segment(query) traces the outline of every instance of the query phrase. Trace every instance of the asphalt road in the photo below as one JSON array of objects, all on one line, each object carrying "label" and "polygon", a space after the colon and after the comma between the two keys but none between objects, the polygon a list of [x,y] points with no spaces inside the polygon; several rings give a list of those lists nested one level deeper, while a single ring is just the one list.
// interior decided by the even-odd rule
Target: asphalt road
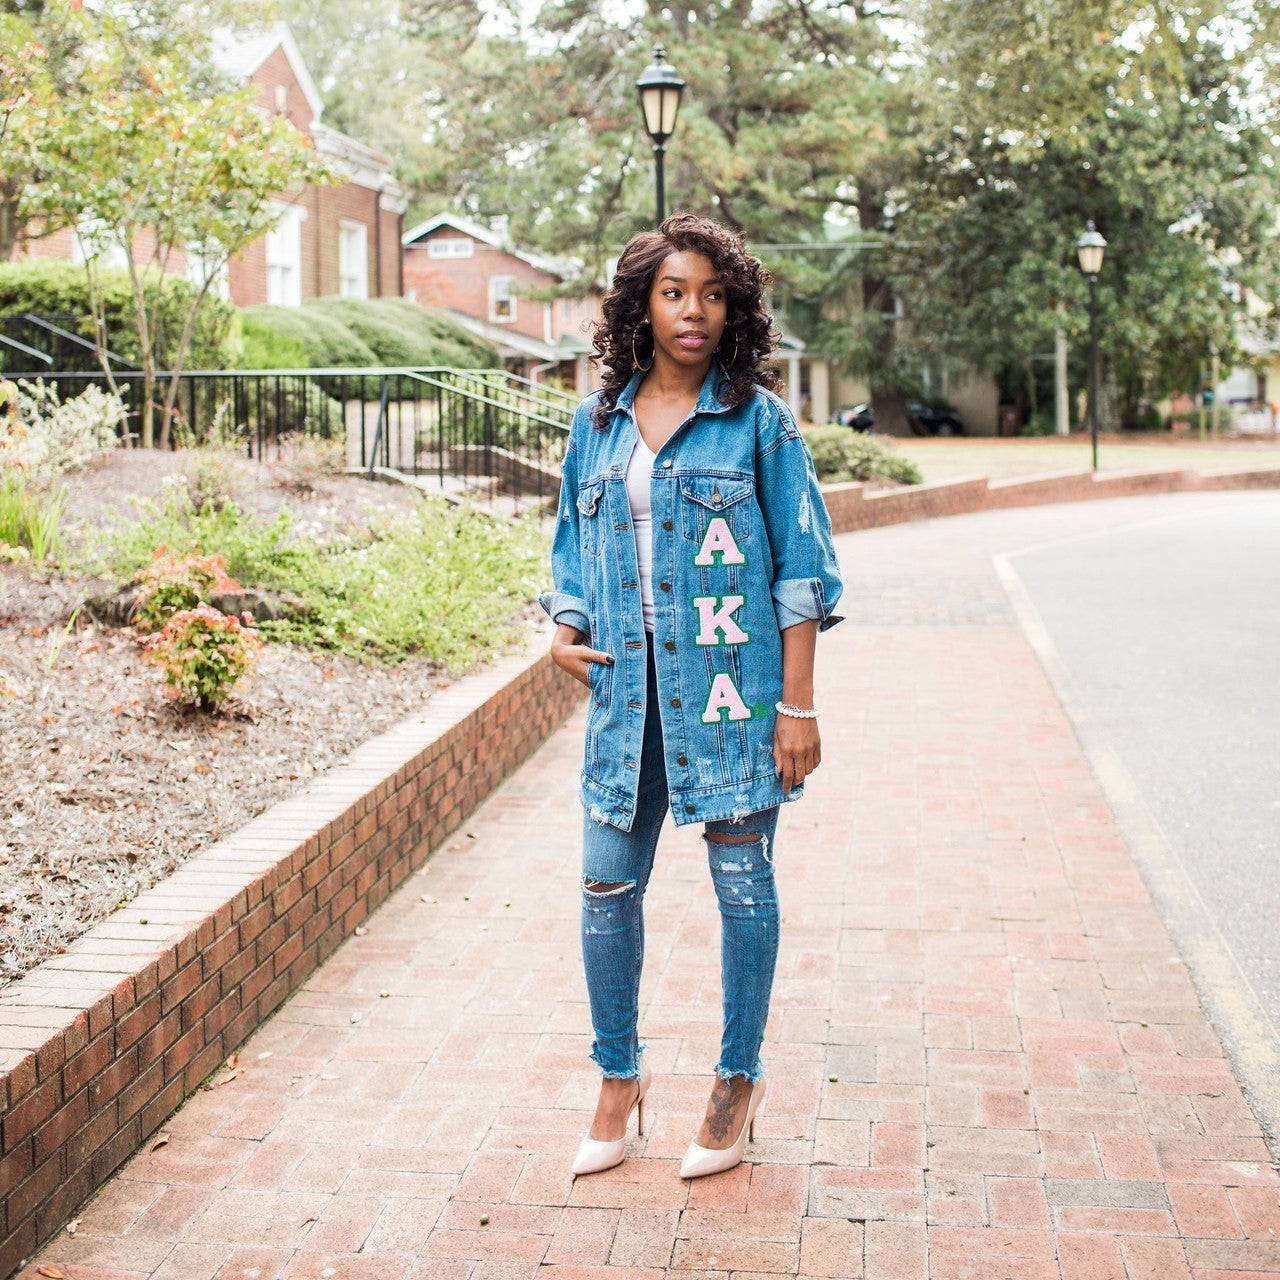
[{"label": "asphalt road", "polygon": [[1259,492],[1151,500],[1150,519],[1122,528],[1053,543],[1007,557],[1005,577],[1032,640],[1036,643],[1216,1023],[1274,1137],[1280,1126],[1280,493]]}]

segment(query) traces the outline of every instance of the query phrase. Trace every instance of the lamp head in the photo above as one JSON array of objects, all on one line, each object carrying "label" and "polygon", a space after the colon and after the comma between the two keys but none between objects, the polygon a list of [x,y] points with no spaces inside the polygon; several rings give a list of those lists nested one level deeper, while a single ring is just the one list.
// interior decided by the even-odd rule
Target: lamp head
[{"label": "lamp head", "polygon": [[636,85],[647,131],[656,145],[665,142],[674,132],[684,82],[666,60],[665,49],[659,44],[654,51],[654,61],[645,70]]},{"label": "lamp head", "polygon": [[1082,272],[1087,276],[1097,276],[1100,271],[1107,242],[1096,229],[1093,220],[1086,222],[1086,229],[1077,242],[1077,251]]}]

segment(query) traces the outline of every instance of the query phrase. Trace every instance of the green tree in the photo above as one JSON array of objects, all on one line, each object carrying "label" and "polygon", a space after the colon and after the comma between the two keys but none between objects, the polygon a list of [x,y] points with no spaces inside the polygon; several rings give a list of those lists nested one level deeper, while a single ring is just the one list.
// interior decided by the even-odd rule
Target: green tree
[{"label": "green tree", "polygon": [[[83,24],[76,7],[63,3],[47,6],[39,0],[3,0],[0,4],[0,262],[9,262],[18,239],[31,233],[32,216],[23,196],[38,177],[38,135],[49,127],[51,121],[75,110],[77,53]],[[46,219],[39,234],[51,234],[66,224],[56,219]]]},{"label": "green tree", "polygon": [[1258,45],[1270,15],[1233,5],[1230,24],[1218,20],[1225,8],[1109,3],[1029,5],[1020,0],[972,0],[943,25],[937,7],[921,6],[934,21],[922,29],[939,94],[928,147],[899,195],[898,242],[890,263],[918,355],[994,371],[1012,397],[1034,352],[1047,350],[1058,325],[1075,335],[1076,375],[1082,381],[1088,294],[1076,262],[1075,241],[1090,217],[1110,242],[1099,288],[1105,418],[1119,426],[1137,426],[1144,406],[1195,384],[1211,350],[1231,360],[1243,288],[1273,295],[1280,268],[1275,97],[1265,91],[1272,51]]},{"label": "green tree", "polygon": [[[144,378],[141,436],[143,446],[167,445],[178,380],[203,301],[229,260],[275,225],[274,196],[329,177],[307,140],[283,118],[259,111],[254,89],[211,89],[201,49],[176,43],[172,53],[138,48],[135,29],[110,13],[97,16],[93,52],[79,76],[84,93],[75,112],[35,113],[29,123],[39,178],[23,193],[26,211],[58,222],[75,224],[85,247],[91,300],[102,298],[98,275],[102,252],[115,245],[125,258],[134,300],[134,321]],[[162,280],[179,250],[199,256],[203,270],[175,338],[163,333]],[[158,438],[154,426],[159,351],[169,352],[171,368]]]}]

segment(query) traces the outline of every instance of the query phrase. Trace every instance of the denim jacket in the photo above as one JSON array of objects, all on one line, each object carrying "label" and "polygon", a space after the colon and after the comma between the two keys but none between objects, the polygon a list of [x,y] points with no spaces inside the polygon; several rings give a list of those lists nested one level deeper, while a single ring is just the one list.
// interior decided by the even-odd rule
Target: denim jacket
[{"label": "denim jacket", "polygon": [[[782,690],[781,629],[813,618],[823,631],[842,619],[832,613],[842,590],[827,514],[809,453],[786,403],[760,387],[741,407],[729,408],[717,398],[726,374],[713,362],[693,411],[656,454],[651,482],[654,649],[670,805],[676,824],[740,817],[800,797],[801,786],[785,795],[773,761],[775,707]],[[590,701],[580,795],[592,819],[630,831],[637,804],[638,769],[646,710],[647,656],[635,547],[625,477],[638,432],[632,403],[643,374],[637,372],[621,393],[604,432],[590,422],[599,392],[580,404],[571,426],[552,550],[553,589],[539,599],[549,617],[588,634],[590,646],[613,655],[614,664],[589,664]]]}]

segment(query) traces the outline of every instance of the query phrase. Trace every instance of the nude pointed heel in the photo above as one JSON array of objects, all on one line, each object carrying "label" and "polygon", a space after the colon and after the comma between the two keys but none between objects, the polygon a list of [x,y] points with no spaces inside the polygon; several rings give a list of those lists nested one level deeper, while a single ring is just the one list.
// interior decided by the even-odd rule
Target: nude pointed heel
[{"label": "nude pointed heel", "polygon": [[[626,1133],[617,1141],[600,1141],[586,1136],[582,1139],[572,1166],[572,1175],[576,1177],[603,1171],[619,1164],[625,1159]],[[652,1080],[652,1073],[646,1063],[642,1063],[636,1100],[630,1109],[637,1113],[638,1135],[644,1136],[644,1099]],[[626,1119],[629,1124],[630,1110]]]},{"label": "nude pointed heel", "polygon": [[753,1083],[744,1122],[734,1143],[724,1149],[710,1149],[702,1147],[695,1141],[691,1143],[683,1159],[680,1171],[681,1178],[692,1179],[726,1171],[735,1167],[742,1162],[747,1140],[754,1141],[754,1123],[756,1114],[763,1102],[767,1089],[767,1081],[762,1077]]}]

